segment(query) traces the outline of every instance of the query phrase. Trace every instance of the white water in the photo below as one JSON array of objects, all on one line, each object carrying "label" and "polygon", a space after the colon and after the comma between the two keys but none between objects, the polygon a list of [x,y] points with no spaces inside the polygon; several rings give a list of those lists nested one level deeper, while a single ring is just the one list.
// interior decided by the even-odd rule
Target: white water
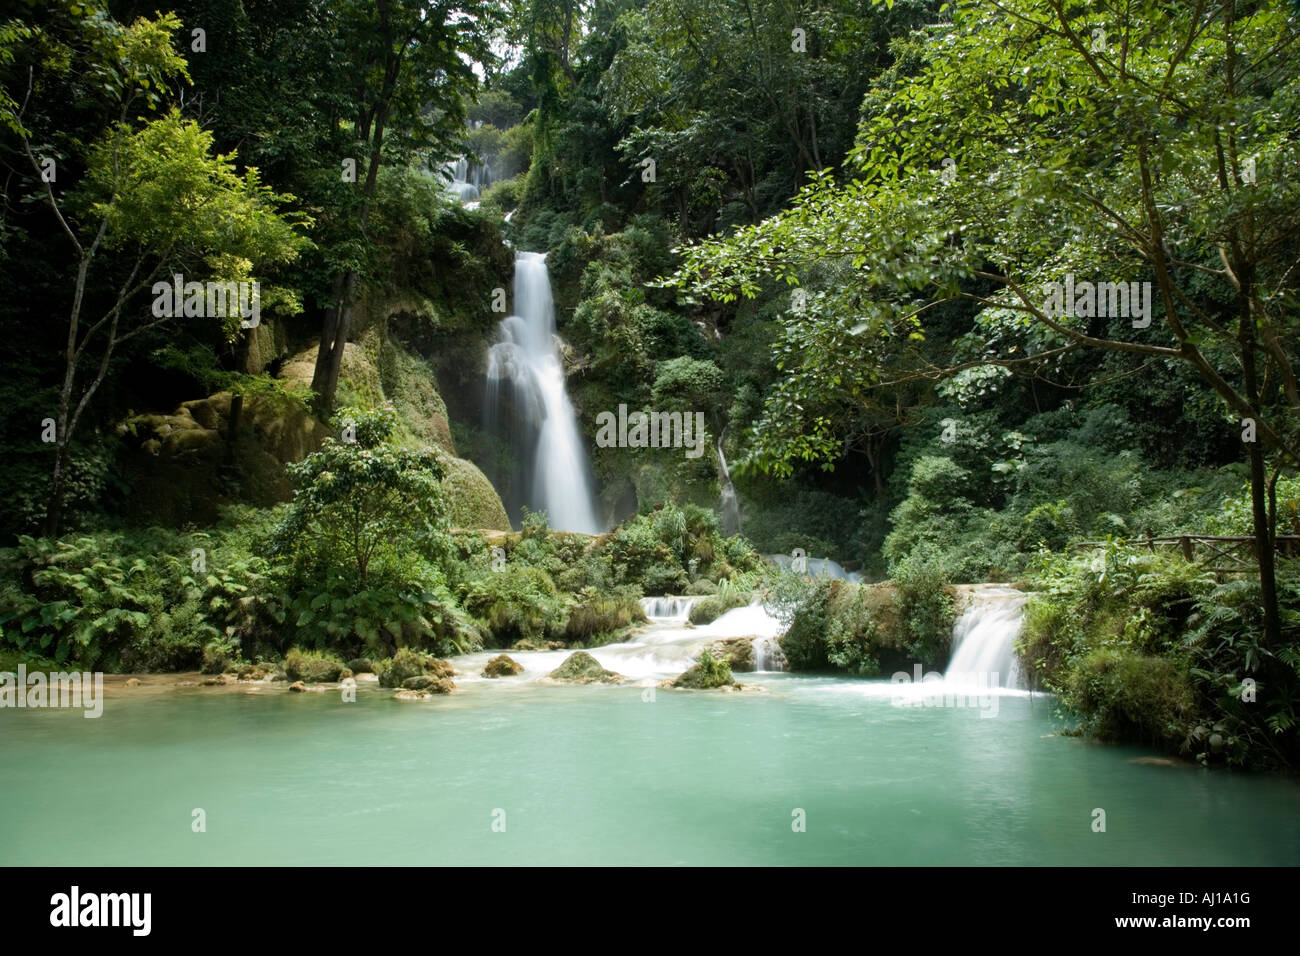
[{"label": "white water", "polygon": [[717,449],[719,458],[721,499],[720,503],[722,532],[729,537],[741,533],[741,524],[737,496],[731,480],[723,448],[725,433],[725,428],[718,440]]},{"label": "white water", "polygon": [[[1014,652],[1027,594],[1000,586],[971,587],[970,603],[953,626],[953,655],[946,674],[919,674],[902,684],[893,680],[853,681],[837,692],[901,699],[968,695],[971,699],[993,693],[1019,695],[1024,693]],[[691,606],[699,598],[666,596],[640,599],[652,625],[624,642],[587,650],[602,666],[634,681],[651,682],[682,673],[694,664],[703,648],[717,640],[750,637],[756,673],[785,671],[785,661],[777,641],[784,628],[759,600],[727,612],[710,624],[696,627],[685,622]],[[525,670],[511,681],[527,682],[547,675],[572,654],[572,649],[552,651],[507,651]],[[501,651],[492,651],[456,658],[457,680],[477,680],[486,661]]]},{"label": "white water", "polygon": [[524,503],[532,510],[546,510],[551,529],[596,534],[604,530],[598,516],[587,454],[579,434],[575,411],[567,394],[563,366],[555,342],[554,312],[545,254],[521,252],[516,257],[514,292],[515,314],[501,321],[498,342],[489,350],[485,402],[485,423],[493,431],[498,424],[501,382],[510,388],[512,418],[509,434],[516,452],[529,466],[520,478]]},{"label": "white water", "polygon": [[446,186],[446,190],[462,202],[467,203],[479,199],[480,191],[478,183],[469,181],[469,163],[463,156],[454,161],[447,163],[443,168],[444,175],[451,180]]},{"label": "white water", "polygon": [[684,623],[688,621],[691,608],[698,601],[700,597],[685,597],[663,596],[661,597],[642,597],[639,602],[648,619],[653,623]]},{"label": "white water", "polygon": [[1022,626],[1023,610],[1027,595],[1010,588],[992,586],[972,589],[970,603],[954,624],[953,635],[953,651],[944,679],[945,683],[967,686],[981,684],[987,688],[1023,689],[1014,645]]}]

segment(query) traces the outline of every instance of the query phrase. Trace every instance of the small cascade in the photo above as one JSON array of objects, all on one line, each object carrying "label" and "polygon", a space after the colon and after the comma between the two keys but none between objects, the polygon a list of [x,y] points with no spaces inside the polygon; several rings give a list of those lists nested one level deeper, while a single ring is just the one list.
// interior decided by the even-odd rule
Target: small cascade
[{"label": "small cascade", "polygon": [[778,672],[786,670],[788,665],[775,636],[762,635],[756,636],[752,642],[752,653],[754,665],[754,671],[759,673],[770,672]]},{"label": "small cascade", "polygon": [[515,315],[508,316],[499,324],[498,341],[488,353],[484,408],[484,430],[507,439],[521,470],[513,476],[492,475],[494,485],[503,490],[510,515],[517,516],[519,505],[546,512],[551,529],[598,535],[604,529],[597,515],[595,495],[586,450],[581,440],[575,410],[567,393],[563,365],[556,345],[553,302],[544,254],[521,252],[516,255],[514,294]]},{"label": "small cascade", "polygon": [[723,448],[726,428],[718,439],[717,450],[719,459],[721,498],[720,504],[722,533],[727,536],[733,536],[741,533],[741,524],[737,496],[731,480]]},{"label": "small cascade", "polygon": [[1023,613],[1027,595],[1012,588],[991,586],[973,589],[969,605],[954,624],[952,657],[943,678],[946,683],[1015,689],[1024,689],[1014,646],[1023,622]]},{"label": "small cascade", "polygon": [[688,621],[691,608],[700,599],[696,597],[684,597],[662,596],[641,598],[639,603],[649,620],[654,624],[667,623],[684,623]]},{"label": "small cascade", "polygon": [[470,167],[467,159],[462,156],[454,161],[446,163],[443,168],[443,173],[450,181],[444,188],[463,203],[469,203],[478,200],[480,195],[479,178],[477,168],[475,172],[475,181],[470,181]]}]

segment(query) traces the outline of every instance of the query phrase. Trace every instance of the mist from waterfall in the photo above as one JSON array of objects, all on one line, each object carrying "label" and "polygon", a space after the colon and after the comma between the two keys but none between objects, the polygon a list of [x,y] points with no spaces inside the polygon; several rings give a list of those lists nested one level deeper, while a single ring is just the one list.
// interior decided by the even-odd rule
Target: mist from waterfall
[{"label": "mist from waterfall", "polygon": [[579,432],[576,414],[566,389],[563,364],[556,346],[553,302],[544,253],[519,252],[516,257],[514,284],[514,313],[500,322],[497,342],[489,349],[484,409],[484,430],[506,438],[520,466],[510,485],[508,497],[512,506],[522,505],[546,512],[551,529],[596,534],[604,530],[597,511],[588,457]]}]

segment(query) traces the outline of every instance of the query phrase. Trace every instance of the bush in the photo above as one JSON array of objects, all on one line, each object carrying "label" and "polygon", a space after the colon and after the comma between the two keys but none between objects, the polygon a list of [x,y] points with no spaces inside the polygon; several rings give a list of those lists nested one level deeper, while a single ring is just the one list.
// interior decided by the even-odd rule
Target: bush
[{"label": "bush", "polygon": [[643,623],[647,620],[639,602],[639,590],[635,588],[626,588],[614,593],[603,595],[593,589],[584,589],[576,598],[577,602],[569,611],[564,637],[570,642],[593,643],[608,643],[599,638],[616,636],[619,632],[635,623]]},{"label": "bush", "polygon": [[518,640],[539,640],[548,636],[559,638],[565,631],[567,606],[548,574],[540,568],[507,564],[503,571],[483,573],[468,582],[464,599],[466,608],[486,623],[498,646],[509,646]]},{"label": "bush", "polygon": [[896,600],[906,633],[907,651],[913,659],[938,669],[945,667],[951,651],[952,632],[955,616],[950,584],[933,549],[922,548],[897,563],[893,569],[893,581],[897,588]]},{"label": "bush", "polygon": [[673,687],[695,689],[708,689],[736,684],[727,658],[714,658],[709,650],[705,648],[695,664],[673,681]]}]

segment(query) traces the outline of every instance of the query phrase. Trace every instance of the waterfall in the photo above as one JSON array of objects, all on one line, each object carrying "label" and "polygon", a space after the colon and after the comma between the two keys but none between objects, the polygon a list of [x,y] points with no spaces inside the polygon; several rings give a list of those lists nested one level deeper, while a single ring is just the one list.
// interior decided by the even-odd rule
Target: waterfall
[{"label": "waterfall", "polygon": [[722,531],[724,535],[730,536],[742,533],[737,497],[730,478],[723,447],[726,431],[725,427],[718,440],[717,447],[720,469],[721,503],[720,501]]},{"label": "waterfall", "polygon": [[451,180],[445,187],[447,191],[455,196],[459,201],[467,203],[478,199],[480,194],[479,177],[476,170],[474,183],[469,181],[470,170],[468,160],[462,156],[453,161],[446,163],[443,168],[444,175]]},{"label": "waterfall", "polygon": [[698,597],[683,597],[663,596],[641,598],[639,603],[649,620],[653,623],[685,623],[689,618],[689,614],[692,607],[699,599]]},{"label": "waterfall", "polygon": [[[551,529],[596,534],[604,530],[598,518],[588,458],[580,437],[575,411],[567,393],[563,365],[556,346],[553,302],[544,254],[521,252],[516,255],[514,286],[515,314],[500,321],[497,343],[489,349],[484,410],[485,430],[496,434],[503,431],[522,468],[508,489],[512,507],[523,503],[533,510],[546,510]],[[508,398],[507,421],[502,423],[503,398]]]},{"label": "waterfall", "polygon": [[1028,595],[1010,588],[993,586],[972,589],[970,603],[953,626],[953,653],[943,680],[947,683],[973,685],[983,682],[983,686],[1016,689],[1023,688],[1014,646],[1023,622],[1023,608]]}]

